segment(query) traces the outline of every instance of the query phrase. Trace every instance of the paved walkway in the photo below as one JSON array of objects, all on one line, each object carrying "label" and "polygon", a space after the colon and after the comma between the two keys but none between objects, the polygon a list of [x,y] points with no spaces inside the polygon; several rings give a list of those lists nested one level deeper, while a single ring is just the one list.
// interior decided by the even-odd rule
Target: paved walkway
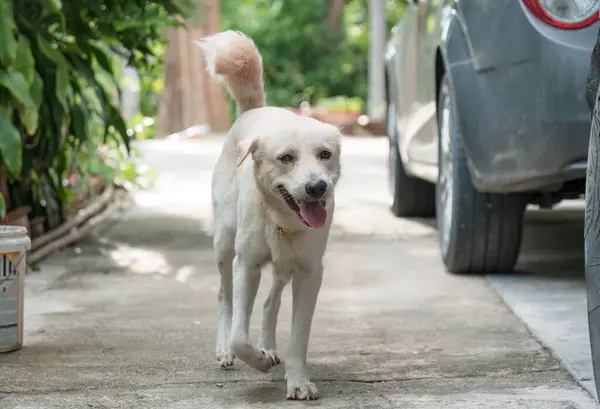
[{"label": "paved walkway", "polygon": [[[26,347],[17,353],[0,355],[0,409],[150,408],[155,409],[238,408],[281,408],[301,405],[286,401],[282,366],[267,374],[256,373],[238,361],[232,370],[221,370],[213,357],[218,279],[212,257],[209,182],[221,139],[182,142],[160,141],[144,144],[145,158],[161,172],[155,189],[136,195],[136,204],[123,218],[76,249],[66,251],[45,262],[41,271],[28,277],[26,308]],[[325,264],[326,272],[314,322],[309,353],[310,369],[322,399],[306,405],[327,408],[484,408],[569,409],[598,407],[545,348],[533,338],[522,322],[512,314],[483,277],[455,277],[444,273],[439,259],[435,234],[430,221],[404,221],[393,218],[388,210],[384,139],[348,139],[344,151],[345,173],[339,189],[339,211]],[[280,350],[285,353],[289,330],[291,304],[289,287],[284,294],[278,330]],[[257,302],[262,303],[271,277],[265,273]],[[257,336],[259,315],[253,315],[253,337]]]}]

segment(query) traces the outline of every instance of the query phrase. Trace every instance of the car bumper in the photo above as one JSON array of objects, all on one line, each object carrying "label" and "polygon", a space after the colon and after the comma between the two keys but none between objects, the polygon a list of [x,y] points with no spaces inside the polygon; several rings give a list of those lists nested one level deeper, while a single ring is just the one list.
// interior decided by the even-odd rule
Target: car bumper
[{"label": "car bumper", "polygon": [[[590,124],[590,114],[585,97],[585,87],[591,52],[591,48],[556,42],[555,39],[540,35],[539,48],[532,50],[531,58],[477,71],[472,64],[457,64],[450,68],[452,72],[452,84],[457,104],[461,131],[474,183],[477,189],[483,192],[501,193],[560,189],[563,182],[585,177]],[[597,33],[598,25],[589,29]]]}]

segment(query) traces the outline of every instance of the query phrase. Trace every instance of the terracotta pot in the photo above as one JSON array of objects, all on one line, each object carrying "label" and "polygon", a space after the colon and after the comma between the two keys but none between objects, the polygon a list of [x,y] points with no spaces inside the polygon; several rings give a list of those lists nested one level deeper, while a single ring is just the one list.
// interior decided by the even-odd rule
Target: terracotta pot
[{"label": "terracotta pot", "polygon": [[32,209],[26,206],[22,206],[7,212],[5,217],[0,220],[0,224],[9,225],[13,225],[26,227],[29,231],[30,228],[29,223],[29,218],[28,216]]},{"label": "terracotta pot", "polygon": [[317,109],[314,113],[314,117],[324,122],[329,123],[334,125],[345,126],[355,125],[360,115],[360,112],[353,111],[337,110],[329,110]]}]

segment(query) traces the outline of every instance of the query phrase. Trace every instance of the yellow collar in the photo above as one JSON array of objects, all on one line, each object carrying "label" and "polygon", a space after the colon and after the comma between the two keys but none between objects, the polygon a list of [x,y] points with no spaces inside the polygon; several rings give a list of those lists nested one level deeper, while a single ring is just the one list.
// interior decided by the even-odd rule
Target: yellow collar
[{"label": "yellow collar", "polygon": [[294,233],[302,231],[302,229],[295,229],[287,228],[279,226],[278,229],[283,233]]}]

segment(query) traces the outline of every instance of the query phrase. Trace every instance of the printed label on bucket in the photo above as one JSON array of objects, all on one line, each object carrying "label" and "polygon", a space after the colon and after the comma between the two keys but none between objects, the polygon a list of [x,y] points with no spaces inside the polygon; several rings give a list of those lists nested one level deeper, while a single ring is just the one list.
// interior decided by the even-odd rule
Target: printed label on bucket
[{"label": "printed label on bucket", "polygon": [[16,349],[12,347],[19,345],[18,331],[16,330],[17,324],[12,325],[14,326],[4,328],[0,327],[0,351],[3,348],[7,348]]},{"label": "printed label on bucket", "polygon": [[13,349],[19,344],[18,303],[18,299],[11,299],[1,300],[0,298],[0,351],[7,348]]},{"label": "printed label on bucket", "polygon": [[16,280],[19,270],[20,264],[23,258],[20,252],[13,252],[9,253],[5,253],[0,256],[0,296],[6,295],[13,284]]}]

